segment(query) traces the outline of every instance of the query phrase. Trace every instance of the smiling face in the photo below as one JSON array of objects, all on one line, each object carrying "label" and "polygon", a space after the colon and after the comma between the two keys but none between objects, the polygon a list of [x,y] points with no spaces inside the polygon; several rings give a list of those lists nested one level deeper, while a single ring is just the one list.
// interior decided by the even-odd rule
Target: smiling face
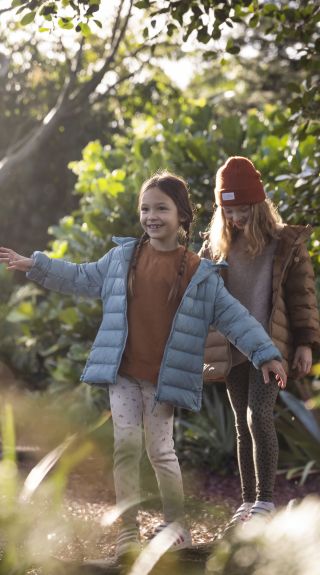
[{"label": "smiling face", "polygon": [[180,220],[177,207],[173,200],[167,194],[163,192],[157,187],[152,187],[144,191],[140,198],[139,208],[140,214],[140,222],[143,229],[149,236],[151,245],[156,249],[161,250],[174,250],[178,245],[178,241],[177,236],[180,225]]},{"label": "smiling face", "polygon": [[223,211],[227,222],[237,229],[242,230],[244,229],[250,218],[251,214],[251,206],[247,204],[243,204],[245,205],[240,205],[227,207],[223,207]]}]

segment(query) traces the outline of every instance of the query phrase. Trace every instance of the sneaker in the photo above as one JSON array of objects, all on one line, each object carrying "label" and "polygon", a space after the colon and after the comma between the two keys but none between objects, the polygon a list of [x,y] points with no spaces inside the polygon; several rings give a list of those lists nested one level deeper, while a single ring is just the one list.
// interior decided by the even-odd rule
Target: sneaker
[{"label": "sneaker", "polygon": [[[175,523],[175,530],[176,538],[172,544],[168,551],[175,551],[183,549],[192,547],[192,539],[191,535],[190,530],[180,524]],[[171,523],[160,523],[156,528],[152,537],[153,538],[161,533],[169,526],[174,525]]]},{"label": "sneaker", "polygon": [[141,550],[141,545],[139,537],[139,532],[137,528],[122,528],[119,533],[117,538],[116,549],[116,557],[120,558],[125,555],[132,554],[139,554]]},{"label": "sneaker", "polygon": [[271,502],[260,501],[256,501],[252,506],[250,511],[246,520],[245,519],[246,522],[256,518],[267,520],[271,519],[271,518],[275,511],[275,505]]},{"label": "sneaker", "polygon": [[253,505],[253,502],[245,502],[240,505],[240,506],[235,512],[231,519],[227,524],[223,532],[223,536],[225,534],[240,524],[243,524],[248,518]]}]

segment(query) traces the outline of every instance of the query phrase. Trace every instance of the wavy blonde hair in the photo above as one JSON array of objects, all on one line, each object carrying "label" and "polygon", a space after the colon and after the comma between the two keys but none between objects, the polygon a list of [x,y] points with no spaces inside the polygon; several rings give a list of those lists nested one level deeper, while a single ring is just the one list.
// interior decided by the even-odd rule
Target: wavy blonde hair
[{"label": "wavy blonde hair", "polygon": [[[247,240],[247,252],[253,258],[261,253],[263,249],[270,240],[279,236],[279,232],[283,225],[282,219],[275,206],[269,198],[262,202],[250,205],[250,217],[243,231],[244,235]],[[232,244],[236,239],[238,232],[226,218],[224,212],[223,207],[218,206],[213,215],[208,232],[211,253],[214,260],[226,259],[229,253]]]}]

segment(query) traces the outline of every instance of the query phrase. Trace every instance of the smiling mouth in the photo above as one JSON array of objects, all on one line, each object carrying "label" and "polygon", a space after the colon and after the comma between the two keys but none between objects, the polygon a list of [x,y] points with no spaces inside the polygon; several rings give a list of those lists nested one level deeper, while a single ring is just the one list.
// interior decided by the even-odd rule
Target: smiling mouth
[{"label": "smiling mouth", "polygon": [[146,226],[149,228],[147,229],[155,230],[160,229],[162,226],[162,224],[150,224]]}]

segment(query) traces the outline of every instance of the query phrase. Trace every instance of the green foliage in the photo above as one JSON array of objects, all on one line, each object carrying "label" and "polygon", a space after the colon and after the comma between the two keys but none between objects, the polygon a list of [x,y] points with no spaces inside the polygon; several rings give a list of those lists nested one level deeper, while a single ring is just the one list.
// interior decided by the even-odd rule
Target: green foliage
[{"label": "green foliage", "polygon": [[[228,30],[230,38],[226,40],[225,50],[233,54],[233,39],[237,40],[241,34],[238,28],[250,30],[258,30],[261,36],[266,35],[277,45],[281,45],[284,40],[297,44],[300,42],[308,47],[307,55],[302,49],[303,58],[306,63],[312,54],[320,49],[317,39],[317,28],[319,12],[317,5],[298,3],[291,7],[286,2],[270,3],[259,3],[253,0],[237,0],[231,3],[222,3],[218,0],[202,0],[195,2],[172,1],[160,2],[156,0],[145,0],[134,3],[136,7],[144,10],[150,9],[150,21],[166,15],[165,22],[168,29],[183,30],[183,40],[187,41],[192,33],[200,43],[207,44],[209,40],[220,40],[223,31]],[[250,34],[247,39],[248,44],[251,39]],[[214,47],[213,49],[222,49]]]},{"label": "green foliage", "polygon": [[280,397],[282,401],[282,405],[276,404],[276,426],[280,439],[280,449],[279,462],[280,468],[286,471],[286,475],[288,479],[295,477],[300,477],[300,484],[304,483],[310,473],[320,473],[320,418],[319,411],[314,400],[319,399],[318,380],[314,380],[310,383],[307,379],[303,385],[296,386],[294,394],[288,391],[280,391]]},{"label": "green foliage", "polygon": [[[16,345],[12,348],[12,339],[4,334],[2,353],[5,357],[12,352],[12,364],[27,377],[34,376],[34,385],[42,387],[54,382],[53,389],[66,389],[78,383],[85,359],[98,328],[101,312],[100,304],[91,300],[68,297],[61,298],[58,294],[45,294],[35,286],[29,285],[18,289],[9,302],[7,312],[7,325],[16,327]],[[50,256],[55,257],[66,257],[76,261],[93,261],[112,248],[112,235],[136,235],[136,195],[125,190],[124,183],[125,172],[122,168],[125,164],[125,155],[101,146],[98,142],[93,142],[85,148],[82,161],[72,164],[72,169],[79,175],[75,192],[81,196],[78,210],[72,215],[62,219],[59,226],[52,227],[50,231],[56,237],[51,244]],[[126,181],[126,186],[130,186],[130,177]]]},{"label": "green foliage", "polygon": [[[16,218],[17,192],[24,200],[23,221],[43,220],[49,212],[55,221],[56,209],[70,211],[71,202],[63,203],[61,194],[53,193],[54,205],[49,204],[41,175],[44,171],[51,186],[71,187],[76,176],[76,209],[51,228],[51,255],[80,262],[95,260],[112,247],[111,235],[136,235],[140,233],[136,215],[137,194],[143,180],[160,168],[167,168],[180,174],[188,180],[198,216],[194,234],[194,249],[201,245],[197,232],[208,225],[212,208],[212,180],[217,169],[228,155],[241,154],[251,157],[261,171],[267,192],[278,204],[285,221],[292,223],[313,224],[314,230],[309,247],[316,271],[318,290],[320,294],[319,159],[317,144],[319,137],[319,70],[318,7],[313,3],[262,3],[247,1],[224,3],[214,0],[195,2],[142,0],[134,4],[149,17],[144,37],[153,36],[158,16],[166,19],[167,36],[174,41],[177,33],[182,33],[185,41],[193,35],[205,48],[200,57],[209,63],[203,73],[197,76],[187,95],[173,86],[159,69],[139,84],[118,86],[116,97],[87,107],[79,116],[84,121],[81,141],[79,121],[62,121],[55,148],[50,145],[33,167],[43,201],[35,201],[33,191],[24,183],[33,163],[28,164],[27,173],[21,169],[21,185],[14,185],[2,210],[3,215],[12,201]],[[9,299],[13,286],[10,275],[2,268],[0,272],[1,287],[0,304],[1,356],[35,388],[49,387],[51,392],[75,393],[76,402],[93,407],[102,401],[99,393],[78,384],[83,365],[100,321],[101,310],[98,302],[45,293],[34,286],[19,287]],[[2,86],[0,104],[1,117],[0,146],[4,151],[8,145],[8,133],[18,139],[39,122],[56,102],[64,84],[68,61],[55,46],[53,58],[46,58],[32,37],[17,49],[15,37],[2,38],[8,54],[24,54],[23,63],[12,57],[9,74]],[[44,31],[57,27],[76,30],[87,36],[102,23],[95,19],[100,0],[75,2],[70,0],[13,0],[12,6],[26,30],[34,21]],[[219,419],[213,422],[207,417],[191,420],[187,416],[178,428],[179,446],[198,461],[202,453],[198,446],[211,431],[208,460],[215,467],[230,452],[229,435]],[[294,469],[303,479],[318,466],[313,438],[298,417],[282,406],[277,415],[280,433],[283,428],[285,447],[282,463],[286,468],[291,463],[285,455],[289,450]],[[84,66],[82,78],[87,77],[103,56],[105,46],[90,36],[82,55]],[[72,172],[66,182],[60,175],[65,158],[76,157],[84,142],[98,134],[101,140],[92,142],[85,148],[82,161],[71,163]],[[127,73],[126,58],[137,49],[132,38],[122,50],[119,71]],[[245,58],[242,49],[249,45],[258,49],[257,58]],[[8,230],[6,214],[2,223],[5,238]],[[213,414],[218,404],[215,399],[210,408]],[[68,138],[66,147],[61,145],[62,138]],[[319,394],[311,399],[317,404]]]},{"label": "green foliage", "polygon": [[[113,137],[113,145],[102,146],[99,142],[92,142],[83,150],[83,159],[70,165],[78,180],[75,187],[75,192],[79,198],[79,208],[70,215],[63,218],[58,226],[52,226],[49,232],[55,237],[51,243],[50,256],[70,259],[75,262],[96,260],[112,247],[111,236],[140,235],[140,229],[137,216],[137,195],[143,181],[160,167],[166,167],[185,176],[190,184],[195,201],[206,225],[211,204],[210,174],[212,162],[219,152],[218,140],[223,142],[225,129],[227,148],[231,145],[230,135],[232,118],[226,121],[222,118],[213,129],[212,111],[205,103],[174,97],[169,90],[162,100],[167,106],[157,118],[150,115],[155,109],[153,105],[147,111],[136,116],[126,136],[118,135]],[[7,325],[14,328],[18,345],[12,346],[12,339],[4,335],[1,353],[27,379],[32,379],[34,386],[47,386],[49,382],[58,388],[77,385],[88,350],[97,330],[101,311],[99,303],[55,294],[39,294],[38,287],[28,286],[18,290],[8,303]],[[235,131],[239,131],[239,122],[236,116],[234,122]]]},{"label": "green foliage", "polygon": [[[95,450],[96,436],[107,425],[109,414],[107,413],[90,426],[81,426],[81,431],[74,430],[44,456],[31,470],[23,482],[13,454],[15,445],[13,422],[13,410],[10,403],[0,411],[3,455],[0,465],[0,528],[1,532],[0,575],[24,575],[31,572],[80,574],[107,571],[144,575],[148,573],[168,573],[198,575],[205,573],[209,575],[249,575],[269,571],[276,575],[282,574],[284,569],[288,575],[313,575],[317,572],[320,525],[320,502],[318,497],[307,498],[293,508],[278,511],[267,524],[263,521],[253,521],[244,528],[240,527],[213,545],[211,554],[205,566],[204,562],[211,550],[201,550],[194,549],[187,554],[181,553],[164,555],[166,542],[146,546],[139,557],[128,558],[121,566],[97,561],[83,561],[82,550],[78,551],[76,561],[62,561],[57,558],[65,555],[76,542],[79,546],[84,538],[91,550],[98,549],[101,543],[101,538],[121,514],[121,509],[114,507],[108,509],[101,519],[88,517],[71,520],[66,511],[64,499],[70,473]],[[59,406],[59,422],[64,425],[63,409]],[[43,419],[47,421],[47,432],[52,431],[46,412]],[[105,438],[102,448],[104,454],[107,446]],[[54,428],[60,431],[56,420]]]},{"label": "green foliage", "polygon": [[[320,52],[319,31],[319,6],[314,3],[303,3],[241,1],[222,3],[218,0],[209,0],[197,2],[160,2],[147,0],[137,7],[150,9],[150,17],[153,21],[161,18],[167,26],[167,33],[170,37],[173,32],[183,33],[183,41],[195,36],[199,43],[207,46],[203,51],[203,57],[209,62],[206,71],[210,76],[213,59],[219,58],[218,66],[224,66],[229,61],[231,69],[229,73],[231,78],[238,63],[242,67],[241,80],[248,86],[244,93],[246,109],[256,89],[258,114],[261,113],[261,102],[265,97],[276,104],[269,138],[259,139],[258,146],[251,151],[250,141],[246,151],[255,155],[270,183],[274,183],[273,171],[277,177],[277,186],[275,197],[288,222],[296,223],[296,216],[300,211],[305,219],[318,226],[318,200],[320,193],[319,166],[319,155],[316,151],[320,135],[319,121],[320,103],[318,87],[320,80],[318,61]],[[235,89],[235,109],[240,110],[242,95]],[[257,58],[242,55],[247,47],[251,51],[253,46],[258,53]],[[283,159],[283,171],[279,164],[271,173],[267,170],[275,163],[281,164]],[[247,82],[255,72],[256,76],[250,87]],[[265,117],[263,131],[269,132]],[[149,34],[153,34],[152,27],[148,26]],[[287,138],[287,145],[284,145],[283,138]],[[289,195],[290,202],[286,201]]]},{"label": "green foliage", "polygon": [[234,464],[235,436],[234,421],[234,417],[226,395],[225,385],[213,384],[204,387],[203,398],[203,408],[200,414],[188,414],[190,413],[179,414],[175,421],[175,427],[176,431],[175,442],[181,461],[186,461],[190,464],[191,462],[194,468],[205,467],[209,469],[225,473],[231,470]]},{"label": "green foliage", "polygon": [[206,575],[250,575],[271,573],[275,575],[314,575],[318,568],[318,555],[320,516],[320,504],[319,497],[311,497],[306,499],[300,504],[290,510],[286,509],[278,512],[274,518],[268,522],[256,520],[248,523],[245,527],[240,526],[231,537],[225,538],[219,544],[214,546],[213,552],[206,566]]},{"label": "green foliage", "polygon": [[[234,98],[226,106],[223,94],[226,87],[225,79],[217,79],[215,96],[207,99],[187,97],[170,85],[163,74],[159,73],[144,84],[137,85],[129,97],[122,93],[122,109],[116,133],[108,133],[108,144],[93,141],[84,149],[82,160],[69,165],[76,179],[75,194],[78,200],[78,208],[50,229],[52,239],[49,250],[50,255],[78,262],[96,260],[112,247],[112,235],[140,235],[137,213],[137,196],[142,182],[158,169],[167,168],[187,178],[197,213],[197,221],[194,233],[194,249],[199,248],[200,242],[197,232],[206,228],[211,215],[213,198],[212,181],[216,170],[229,155],[242,154],[251,157],[262,173],[266,189],[279,205],[280,212],[288,222],[317,224],[320,182],[317,176],[318,157],[315,144],[316,136],[310,127],[296,137],[291,130],[290,110],[276,103],[237,111]],[[54,397],[55,392],[74,393],[75,403],[85,402],[88,406],[101,404],[100,392],[79,385],[79,380],[87,355],[100,323],[101,311],[100,302],[46,293],[33,285],[21,286],[6,304],[11,288],[7,272],[2,271],[6,293],[3,297],[2,314],[8,316],[2,324],[1,356],[35,389],[48,387]],[[224,428],[220,420],[211,421],[209,417],[184,418],[178,430],[178,446],[198,463],[205,451],[205,458],[214,469],[231,458],[230,415],[225,414],[227,423]],[[309,246],[318,275],[320,267],[320,229],[316,226]],[[316,458],[300,449],[293,466],[305,469]],[[238,82],[228,79],[228,89],[232,90]],[[215,402],[209,406],[212,414],[220,403]],[[205,437],[210,437],[210,443],[205,443]],[[117,109],[113,117],[120,116]]]},{"label": "green foliage", "polygon": [[54,25],[66,30],[74,29],[86,36],[91,32],[89,24],[92,22],[101,28],[102,25],[100,21],[96,19],[96,12],[100,10],[101,0],[12,0],[11,7],[20,18],[20,25],[26,26],[36,21],[40,23],[40,31],[48,31],[47,24]]},{"label": "green foliage", "polygon": [[[0,552],[0,575],[12,573],[23,575],[33,568],[55,569],[56,565],[53,557],[59,548],[59,539],[64,540],[66,546],[73,541],[80,529],[79,524],[73,524],[61,514],[68,478],[72,470],[90,454],[94,452],[97,434],[104,428],[110,416],[109,412],[104,414],[90,426],[81,425],[81,431],[76,432],[65,439],[37,463],[22,484],[16,460],[15,445],[15,435],[12,403],[6,403],[0,411],[2,456],[0,463],[0,497],[1,501],[0,514],[1,547]],[[89,530],[87,536],[94,540],[94,528],[90,537]],[[83,524],[81,531],[86,529]],[[47,429],[48,433],[53,430]]]},{"label": "green foliage", "polygon": [[[286,174],[299,174],[305,165],[316,165],[316,152],[313,146],[302,145],[296,149],[286,131],[288,127],[286,113],[275,106],[266,106],[263,112],[251,108],[243,119],[236,113],[221,114],[212,102],[187,98],[165,85],[161,77],[152,85],[146,86],[151,95],[141,110],[139,90],[135,92],[136,102],[127,102],[124,114],[128,116],[126,134],[113,135],[112,143],[104,146],[98,141],[91,142],[84,150],[82,160],[69,164],[77,179],[75,193],[79,199],[79,207],[49,230],[53,237],[49,252],[52,257],[62,257],[76,262],[96,260],[112,247],[112,236],[139,236],[140,230],[137,214],[137,197],[142,182],[160,168],[166,168],[184,176],[189,183],[193,200],[197,208],[197,221],[194,233],[194,249],[198,248],[201,241],[196,231],[206,229],[212,211],[212,176],[228,155],[243,154],[251,157],[262,173],[268,191],[279,204],[280,210],[288,221],[299,223],[309,223],[309,218],[298,207],[293,178],[283,179]],[[73,387],[78,384],[85,359],[98,327],[101,313],[100,304],[89,300],[40,292],[37,287],[29,285],[18,290],[8,303],[7,332],[3,335],[2,356],[37,387],[50,385],[57,389]],[[320,264],[319,247],[319,228],[312,237],[311,250],[316,267]],[[303,205],[307,207],[311,193],[309,188]],[[14,330],[17,345],[13,346],[11,334]],[[162,105],[159,109],[156,102],[162,93]],[[134,109],[138,111],[129,124]]]},{"label": "green foliage", "polygon": [[[106,11],[107,27],[97,35],[90,34],[87,22],[79,23],[86,41],[77,35],[56,31],[41,35],[34,30],[34,26],[19,28],[14,14],[1,18],[0,35],[1,50],[0,59],[1,88],[0,109],[0,142],[1,158],[0,175],[3,204],[0,217],[1,221],[2,243],[7,242],[18,250],[23,248],[32,250],[48,240],[47,231],[48,226],[77,205],[71,194],[75,179],[67,167],[69,161],[80,157],[84,145],[98,136],[106,145],[114,131],[121,132],[126,128],[118,98],[124,97],[129,100],[134,86],[132,79],[134,72],[140,65],[141,52],[147,53],[149,48],[145,45],[138,50],[138,37],[130,32],[125,4],[121,17],[117,10]],[[70,28],[70,17],[69,8],[67,15],[60,19],[60,25]],[[22,240],[22,231],[28,219],[29,237]],[[7,169],[11,163],[17,162],[19,169]],[[82,2],[80,6],[81,11],[86,2]]]}]

